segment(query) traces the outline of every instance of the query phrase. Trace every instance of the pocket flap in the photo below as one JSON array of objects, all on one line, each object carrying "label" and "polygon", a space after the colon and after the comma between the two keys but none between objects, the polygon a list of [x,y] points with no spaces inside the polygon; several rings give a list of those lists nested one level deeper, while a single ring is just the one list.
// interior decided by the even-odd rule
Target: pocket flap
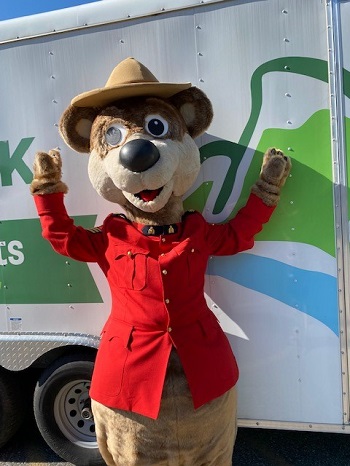
[{"label": "pocket flap", "polygon": [[126,245],[122,246],[115,246],[114,251],[115,255],[115,259],[122,257],[127,256],[131,258],[138,254],[141,254],[146,256],[149,255],[149,251],[136,245]]},{"label": "pocket flap", "polygon": [[130,324],[122,321],[112,320],[108,321],[102,332],[102,337],[110,341],[117,337],[120,340],[123,347],[128,348],[131,338],[134,327]]}]

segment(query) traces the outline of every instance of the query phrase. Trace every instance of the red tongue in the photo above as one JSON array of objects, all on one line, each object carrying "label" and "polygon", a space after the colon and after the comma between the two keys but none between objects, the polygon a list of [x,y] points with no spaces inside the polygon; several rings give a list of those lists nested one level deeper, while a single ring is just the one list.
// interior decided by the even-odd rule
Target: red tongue
[{"label": "red tongue", "polygon": [[148,202],[153,200],[157,197],[161,190],[162,189],[157,189],[159,190],[147,190],[141,191],[138,195],[144,202]]}]

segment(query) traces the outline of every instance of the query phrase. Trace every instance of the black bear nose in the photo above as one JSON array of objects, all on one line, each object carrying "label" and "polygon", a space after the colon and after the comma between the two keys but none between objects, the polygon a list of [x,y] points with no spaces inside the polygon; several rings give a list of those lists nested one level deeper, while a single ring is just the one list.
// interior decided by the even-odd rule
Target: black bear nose
[{"label": "black bear nose", "polygon": [[123,146],[119,154],[120,162],[123,166],[131,171],[136,172],[141,172],[145,171],[150,168],[159,160],[160,156],[159,152],[157,148],[154,144],[147,140],[141,139],[136,139],[130,141]]}]

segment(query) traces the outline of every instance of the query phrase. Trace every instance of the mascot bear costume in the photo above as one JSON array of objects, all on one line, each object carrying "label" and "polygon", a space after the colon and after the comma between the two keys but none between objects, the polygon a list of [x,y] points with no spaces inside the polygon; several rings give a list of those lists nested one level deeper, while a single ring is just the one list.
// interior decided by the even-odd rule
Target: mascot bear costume
[{"label": "mascot bear costume", "polygon": [[112,297],[111,313],[103,329],[90,391],[99,448],[107,465],[126,466],[156,465],[193,466],[231,466],[236,430],[236,387],[238,368],[228,340],[206,302],[204,295],[204,277],[209,256],[234,254],[253,247],[254,237],[269,219],[279,199],[280,190],[290,171],[290,160],[279,150],[271,149],[265,154],[261,172],[246,204],[233,219],[224,224],[208,224],[199,212],[184,212],[182,197],[195,181],[200,168],[200,155],[194,139],[208,128],[213,116],[211,103],[203,92],[189,83],[160,83],[144,65],[130,57],[117,65],[104,87],[77,95],[60,120],[60,132],[67,145],[79,153],[89,153],[88,176],[96,191],[107,200],[120,205],[126,214],[109,214],[102,226],[89,230],[75,225],[65,210],[63,197],[68,188],[61,179],[61,160],[58,151],[37,152],[34,164],[34,177],[31,187],[42,226],[43,235],[57,252],[77,260],[98,263],[108,280]]}]

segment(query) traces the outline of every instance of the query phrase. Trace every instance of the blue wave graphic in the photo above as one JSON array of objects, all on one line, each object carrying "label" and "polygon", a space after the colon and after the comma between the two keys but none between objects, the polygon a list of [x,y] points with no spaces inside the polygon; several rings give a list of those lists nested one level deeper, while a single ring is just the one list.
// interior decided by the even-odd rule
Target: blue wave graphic
[{"label": "blue wave graphic", "polygon": [[320,321],[332,330],[335,334],[339,336],[338,308],[337,299],[337,282],[335,277],[319,272],[309,271],[288,265],[273,259],[258,256],[251,254],[241,253],[235,256],[225,257],[214,257],[209,262],[207,274],[221,277],[253,290],[257,291],[284,303]]}]

